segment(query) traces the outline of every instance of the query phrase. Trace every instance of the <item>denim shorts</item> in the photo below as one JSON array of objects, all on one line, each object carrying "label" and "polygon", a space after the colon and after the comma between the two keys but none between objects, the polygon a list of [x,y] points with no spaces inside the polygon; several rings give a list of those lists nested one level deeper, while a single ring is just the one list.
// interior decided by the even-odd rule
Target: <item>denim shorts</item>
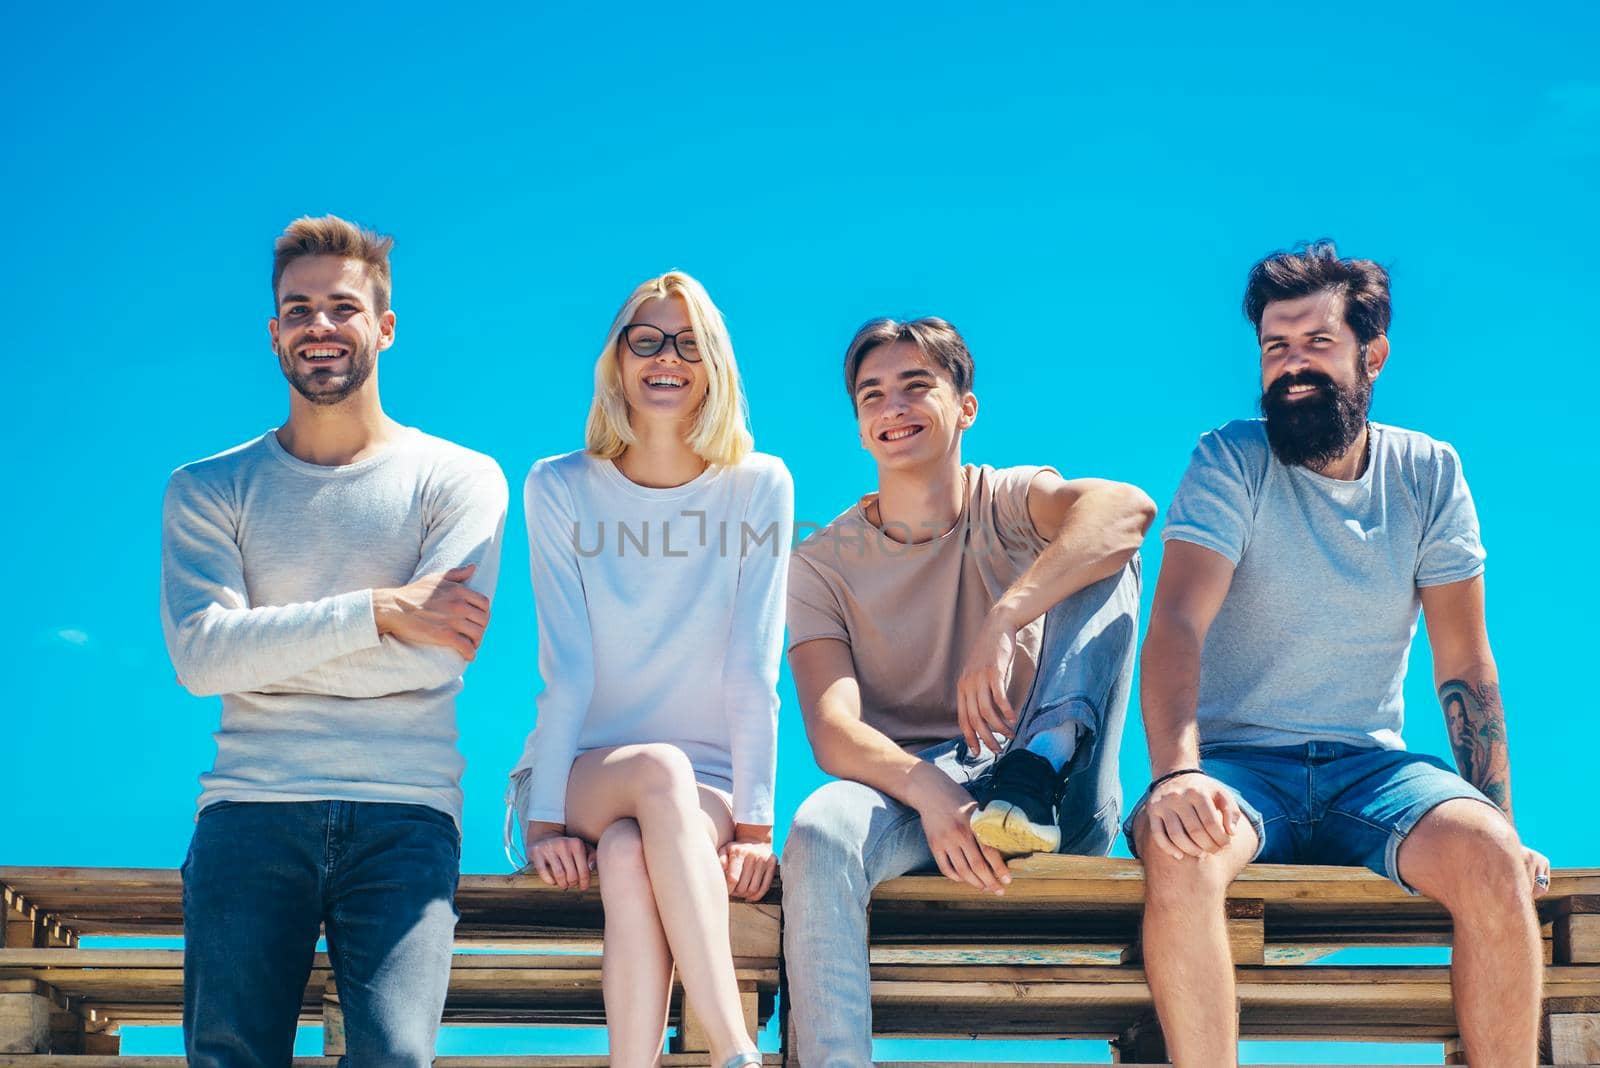
[{"label": "denim shorts", "polygon": [[[1285,747],[1202,746],[1201,770],[1230,788],[1256,832],[1259,843],[1254,862],[1364,866],[1390,879],[1412,895],[1418,892],[1401,880],[1397,861],[1399,848],[1412,829],[1430,811],[1447,800],[1466,798],[1494,805],[1439,758],[1403,751],[1321,741]],[[1142,799],[1123,827],[1130,848],[1137,852],[1131,827],[1143,805]]]}]

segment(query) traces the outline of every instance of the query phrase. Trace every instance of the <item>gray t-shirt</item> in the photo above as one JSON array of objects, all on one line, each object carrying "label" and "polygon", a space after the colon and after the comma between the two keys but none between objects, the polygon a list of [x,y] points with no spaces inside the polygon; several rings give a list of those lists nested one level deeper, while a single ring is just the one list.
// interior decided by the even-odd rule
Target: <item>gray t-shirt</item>
[{"label": "gray t-shirt", "polygon": [[1403,750],[1403,684],[1423,588],[1470,579],[1483,571],[1484,554],[1475,510],[1456,453],[1449,445],[1413,431],[1371,423],[1371,460],[1360,480],[1340,481],[1281,463],[1271,452],[1261,420],[1238,420],[1202,436],[1170,508],[1162,541],[1181,540],[1215,551],[1236,564],[1231,586],[1206,639],[1201,661],[1198,718],[1202,744],[1291,745],[1319,739]]},{"label": "gray t-shirt", "polygon": [[348,465],[329,468],[304,462],[284,451],[273,431],[232,450],[179,468],[169,480],[164,504],[161,603],[166,642],[180,682],[194,694],[223,696],[215,766],[203,776],[199,809],[218,801],[301,801],[333,799],[427,805],[461,820],[463,761],[457,747],[455,704],[466,663],[453,649],[408,643],[376,631],[371,591],[468,564],[478,567],[467,585],[493,596],[508,496],[505,479],[492,459],[408,427],[379,454]]}]

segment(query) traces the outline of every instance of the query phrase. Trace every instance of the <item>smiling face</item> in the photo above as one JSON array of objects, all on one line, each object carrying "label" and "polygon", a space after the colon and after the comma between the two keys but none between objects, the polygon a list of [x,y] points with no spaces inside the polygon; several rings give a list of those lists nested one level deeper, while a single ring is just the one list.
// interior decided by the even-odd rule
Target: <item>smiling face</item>
[{"label": "smiling face", "polygon": [[315,405],[337,405],[362,388],[370,379],[379,352],[389,347],[394,338],[395,314],[391,311],[378,312],[376,292],[365,264],[360,260],[322,255],[299,258],[285,268],[278,285],[278,315],[269,322],[269,333],[284,376],[301,396]]},{"label": "smiling face", "polygon": [[1305,296],[1268,303],[1262,313],[1259,335],[1262,383],[1261,410],[1265,417],[1269,442],[1282,463],[1320,469],[1344,453],[1359,437],[1366,424],[1373,386],[1387,355],[1387,339],[1381,336],[1364,347],[1344,316],[1344,296],[1327,290]]},{"label": "smiling face", "polygon": [[977,411],[977,398],[971,393],[959,394],[949,374],[912,342],[899,341],[874,348],[860,361],[854,385],[854,397],[861,442],[881,468],[910,468],[958,455],[960,433],[972,425]]},{"label": "smiling face", "polygon": [[636,355],[625,336],[617,340],[617,356],[624,397],[627,403],[631,422],[641,419],[683,421],[692,419],[706,397],[708,380],[703,363],[684,359],[685,351],[692,357],[700,356],[686,306],[679,298],[649,300],[639,307],[628,325],[650,326],[664,335],[677,335],[676,342],[667,340],[650,356]]}]

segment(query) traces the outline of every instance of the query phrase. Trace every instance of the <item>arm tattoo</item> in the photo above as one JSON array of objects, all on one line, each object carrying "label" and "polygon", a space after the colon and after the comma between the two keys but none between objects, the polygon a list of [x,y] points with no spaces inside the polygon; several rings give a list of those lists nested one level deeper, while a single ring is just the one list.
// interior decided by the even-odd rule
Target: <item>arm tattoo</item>
[{"label": "arm tattoo", "polygon": [[1480,790],[1509,816],[1511,811],[1509,763],[1503,708],[1497,683],[1489,681],[1472,682],[1453,678],[1440,686],[1439,693],[1460,775]]}]

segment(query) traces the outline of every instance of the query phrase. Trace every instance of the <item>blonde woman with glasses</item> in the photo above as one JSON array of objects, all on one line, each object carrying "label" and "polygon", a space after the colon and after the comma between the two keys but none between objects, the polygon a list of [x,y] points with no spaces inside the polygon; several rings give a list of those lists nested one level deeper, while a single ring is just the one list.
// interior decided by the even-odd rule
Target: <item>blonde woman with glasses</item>
[{"label": "blonde woman with glasses", "polygon": [[729,1068],[761,1062],[742,1015],[728,935],[728,897],[759,900],[770,887],[777,865],[771,849],[779,667],[793,507],[792,479],[778,458],[753,452],[742,385],[723,319],[698,281],[675,270],[638,286],[617,314],[598,360],[584,450],[536,462],[524,488],[543,682],[536,723],[511,778],[507,849],[522,841],[527,869],[557,888],[586,889],[597,871],[605,913],[603,983],[612,1065],[656,1065],[662,1052],[674,965],[711,1042],[712,1063]]}]

